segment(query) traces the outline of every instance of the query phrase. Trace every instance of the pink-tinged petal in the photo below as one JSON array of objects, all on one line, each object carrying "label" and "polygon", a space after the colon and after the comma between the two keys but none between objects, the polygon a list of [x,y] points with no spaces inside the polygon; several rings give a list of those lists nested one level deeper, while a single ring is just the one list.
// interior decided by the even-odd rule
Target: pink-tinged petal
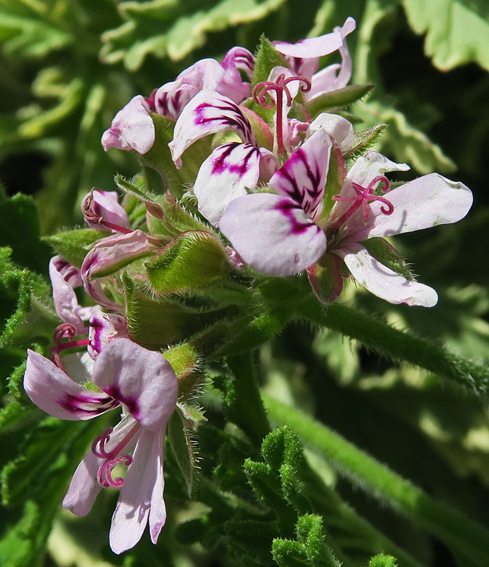
[{"label": "pink-tinged petal", "polygon": [[229,240],[243,260],[257,271],[274,276],[284,276],[296,274],[310,266],[326,251],[326,238],[324,233],[304,212],[298,203],[289,198],[266,193],[257,193],[238,198],[231,202],[221,219],[220,230]]},{"label": "pink-tinged petal", "polygon": [[156,539],[166,518],[166,512],[162,493],[156,495],[155,491],[163,488],[163,436],[162,431],[149,431],[142,428],[133,455],[133,461],[130,465],[113,515],[109,539],[111,548],[114,553],[119,554],[135,546],[140,540],[150,516],[150,509],[154,505],[152,538]]},{"label": "pink-tinged petal", "polygon": [[[81,334],[86,331],[84,322],[88,317],[93,308],[83,308],[78,304],[78,300],[75,292],[72,286],[66,279],[67,278],[78,285],[81,285],[81,279],[79,271],[65,261],[59,255],[51,259],[49,266],[49,273],[53,290],[53,298],[56,311],[61,320],[74,326],[77,334]],[[71,267],[76,277],[70,272]]]},{"label": "pink-tinged petal", "polygon": [[126,234],[116,234],[105,238],[99,241],[90,251],[85,258],[81,268],[82,278],[85,283],[90,280],[112,274],[135,259],[151,253],[153,247],[149,244],[147,234],[140,230],[136,230]]},{"label": "pink-tinged petal", "polygon": [[226,54],[221,65],[226,70],[233,68],[244,71],[250,80],[252,79],[255,65],[255,59],[252,53],[248,50],[239,46],[237,46],[230,49]]},{"label": "pink-tinged petal", "polygon": [[[90,342],[87,348],[89,354],[94,360],[98,356],[103,349],[108,345],[110,341],[117,337],[127,337],[127,333],[125,327],[125,318],[119,315],[106,313],[100,310],[96,310],[92,314],[89,321],[89,338]],[[119,329],[115,327],[117,323]],[[123,334],[121,336],[121,330]]]},{"label": "pink-tinged petal", "polygon": [[433,307],[437,303],[438,299],[436,291],[430,287],[420,283],[408,280],[382,264],[370,255],[368,251],[360,245],[353,244],[346,248],[334,252],[343,258],[346,265],[357,282],[375,295],[393,304],[404,303],[411,306]]},{"label": "pink-tinged petal", "polygon": [[346,119],[336,114],[322,113],[310,124],[307,134],[307,138],[310,138],[317,130],[324,130],[325,132],[333,137],[343,153],[351,150],[355,142],[355,136],[352,124]]},{"label": "pink-tinged petal", "polygon": [[123,404],[131,414],[143,427],[153,431],[166,427],[167,422],[175,408],[178,396],[178,384],[176,376],[169,362],[158,352],[150,351],[127,339],[121,338],[115,338],[107,345],[98,356],[95,364],[92,378],[94,383],[110,396]]},{"label": "pink-tinged petal", "polygon": [[378,236],[386,236],[416,231],[439,225],[454,223],[464,218],[472,206],[473,196],[469,188],[459,182],[454,182],[434,172],[404,184],[387,193],[384,197],[394,206],[394,212],[388,216],[381,212],[382,202],[373,202],[370,206],[371,211],[368,221],[368,227],[357,236],[363,240],[367,238]]},{"label": "pink-tinged petal", "polygon": [[287,56],[301,59],[318,58],[332,53],[340,48],[343,42],[340,32],[335,31],[318,37],[305,39],[293,44],[292,43],[276,41],[274,44],[275,49],[280,53]]},{"label": "pink-tinged petal", "polygon": [[[97,474],[105,459],[95,455],[91,449],[78,466],[75,472],[67,492],[62,503],[63,507],[69,510],[76,515],[81,517],[87,515],[90,511],[102,487],[99,483],[97,478]],[[110,434],[109,440],[105,447],[108,452],[112,451],[119,445],[123,446],[124,453],[131,452],[135,444],[135,440],[129,443],[124,443],[125,438],[131,433],[136,423],[129,415],[118,423]]]},{"label": "pink-tinged petal", "polygon": [[27,364],[24,379],[24,388],[30,399],[41,409],[50,415],[65,420],[88,420],[120,405],[114,399],[106,394],[87,390],[76,383],[62,370],[49,360],[38,353],[28,350]]},{"label": "pink-tinged petal", "polygon": [[326,183],[332,144],[331,137],[323,130],[318,130],[297,150],[291,156],[277,172],[271,178],[269,184],[277,193],[291,198],[300,205],[309,217],[314,218],[322,211],[324,188]]},{"label": "pink-tinged petal", "polygon": [[176,123],[173,141],[169,144],[175,164],[179,167],[181,163],[180,158],[186,149],[198,140],[208,135],[228,131],[235,131],[243,141],[256,146],[256,141],[250,124],[238,106],[233,100],[214,91],[204,90],[198,94],[186,105]]},{"label": "pink-tinged petal", "polygon": [[156,461],[156,478],[153,484],[153,488],[151,498],[151,504],[149,518],[149,527],[152,544],[156,544],[160,533],[166,521],[166,507],[163,499],[164,487],[163,461],[164,459],[164,442],[165,430],[159,430],[159,439],[156,435],[153,443],[151,459]]},{"label": "pink-tinged petal", "polygon": [[349,17],[341,28],[337,27],[334,31],[340,33],[343,41],[339,49],[342,61],[341,65],[335,64],[329,66],[314,75],[311,80],[312,86],[310,91],[304,96],[307,102],[324,93],[346,87],[351,78],[352,74],[352,59],[347,46],[346,37],[356,29],[356,23],[354,19]]},{"label": "pink-tinged petal", "polygon": [[102,220],[112,224],[126,228],[130,228],[129,218],[125,210],[118,202],[119,197],[116,191],[101,191],[93,190],[83,199],[82,208],[85,219],[91,228],[102,230],[111,230],[101,222]]},{"label": "pink-tinged petal", "polygon": [[194,192],[198,200],[200,211],[209,222],[215,226],[219,226],[219,221],[228,204],[235,199],[246,194],[246,189],[254,189],[258,182],[260,171],[260,150],[249,144],[231,143],[219,147],[214,150],[210,157],[205,160],[200,169],[194,185]]},{"label": "pink-tinged petal", "polygon": [[215,59],[207,58],[196,62],[179,74],[175,81],[171,82],[165,84],[156,91],[154,98],[155,110],[159,114],[173,120],[177,120],[183,109],[194,96],[204,89],[213,90],[221,83],[225,75],[225,71]]},{"label": "pink-tinged petal", "polygon": [[62,504],[64,508],[69,510],[74,514],[81,517],[87,515],[90,511],[102,487],[97,480],[97,473],[103,462],[102,458],[95,456],[91,450],[79,464],[75,472],[67,492],[63,500]]},{"label": "pink-tinged petal", "polygon": [[155,138],[155,131],[148,104],[143,96],[137,95],[122,109],[115,116],[109,129],[105,131],[102,137],[102,144],[105,151],[112,147],[124,150],[134,150],[143,155],[150,150],[153,145]]}]

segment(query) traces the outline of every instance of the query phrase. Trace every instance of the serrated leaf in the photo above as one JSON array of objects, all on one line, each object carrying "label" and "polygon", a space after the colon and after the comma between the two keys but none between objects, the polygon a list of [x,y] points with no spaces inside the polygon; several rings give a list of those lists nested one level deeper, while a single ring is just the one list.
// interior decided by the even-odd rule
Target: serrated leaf
[{"label": "serrated leaf", "polygon": [[189,0],[182,2],[175,0],[154,0],[143,3],[135,2],[122,2],[119,6],[120,12],[127,21],[117,29],[106,32],[102,37],[104,44],[101,53],[102,60],[113,63],[123,60],[126,68],[133,71],[139,69],[149,53],[159,58],[168,57],[174,61],[179,61],[204,44],[208,33],[222,31],[229,27],[260,20],[281,6],[285,0],[243,0],[237,4],[235,0]]},{"label": "serrated leaf", "polygon": [[4,0],[0,8],[0,41],[6,54],[11,56],[40,59],[45,57],[52,51],[60,49],[70,44],[73,40],[72,36],[65,30],[51,17],[53,12],[47,9],[42,3],[26,2],[22,0]]},{"label": "serrated leaf", "polygon": [[487,39],[489,35],[489,4],[484,0],[431,0],[427,3],[423,0],[401,0],[410,24],[416,34],[426,34],[425,41],[425,51],[436,66],[443,70],[448,70],[460,65],[472,62],[476,62],[482,67],[489,71],[489,43]]}]

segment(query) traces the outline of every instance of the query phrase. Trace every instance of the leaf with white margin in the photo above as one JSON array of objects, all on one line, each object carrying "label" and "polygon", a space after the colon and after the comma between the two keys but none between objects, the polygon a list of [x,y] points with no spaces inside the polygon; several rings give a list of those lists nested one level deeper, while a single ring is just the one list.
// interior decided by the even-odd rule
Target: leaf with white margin
[{"label": "leaf with white margin", "polygon": [[257,271],[274,276],[286,276],[296,274],[313,264],[326,251],[326,235],[305,213],[298,203],[289,198],[267,193],[257,193],[239,198],[231,202],[221,219],[220,226],[221,231],[229,240],[243,260]]}]

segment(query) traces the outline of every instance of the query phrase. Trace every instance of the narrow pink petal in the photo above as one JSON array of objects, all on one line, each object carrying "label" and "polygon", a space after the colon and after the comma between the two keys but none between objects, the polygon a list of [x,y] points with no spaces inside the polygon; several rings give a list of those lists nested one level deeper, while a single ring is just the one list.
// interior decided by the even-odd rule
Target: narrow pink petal
[{"label": "narrow pink petal", "polygon": [[164,444],[165,430],[160,430],[159,435],[155,437],[152,448],[151,460],[156,462],[156,478],[153,487],[151,498],[151,503],[149,519],[149,525],[150,535],[152,543],[156,544],[160,533],[166,521],[166,508],[163,497],[165,483],[164,482],[163,466],[164,454]]},{"label": "narrow pink petal", "polygon": [[340,33],[335,31],[318,37],[305,39],[293,44],[286,42],[274,42],[275,49],[280,53],[287,56],[304,59],[311,58],[317,58],[332,53],[341,47],[343,41]]},{"label": "narrow pink petal", "polygon": [[91,450],[79,464],[75,472],[67,492],[63,500],[62,504],[65,509],[69,510],[74,514],[81,517],[87,515],[90,511],[102,487],[97,480],[97,473],[104,459],[96,456]]},{"label": "narrow pink petal", "polygon": [[315,218],[322,210],[322,203],[329,165],[332,143],[331,138],[323,129],[318,129],[299,149],[295,151],[279,170],[271,178],[269,184],[278,194],[289,197],[299,204],[308,216]]},{"label": "narrow pink petal", "polygon": [[124,150],[128,150],[135,149],[139,154],[144,154],[149,151],[153,145],[155,137],[155,133],[153,121],[150,114],[148,104],[142,95],[137,95],[122,109],[115,116],[109,129],[105,131],[102,137],[102,144],[105,151],[112,147]]},{"label": "narrow pink petal", "polygon": [[27,364],[24,379],[24,388],[29,397],[37,406],[50,415],[65,420],[84,420],[93,418],[119,405],[113,398],[101,393],[87,390],[76,383],[62,370],[49,360],[38,353],[28,350]]},{"label": "narrow pink petal", "polygon": [[368,228],[357,235],[362,239],[378,236],[386,236],[416,231],[444,224],[454,223],[464,218],[472,206],[473,196],[469,188],[459,182],[454,182],[434,172],[404,184],[387,193],[384,197],[394,205],[394,212],[390,215],[386,215],[381,212],[381,202],[373,202],[370,206],[371,212],[368,222]]},{"label": "narrow pink petal", "polygon": [[179,166],[181,157],[185,150],[198,140],[208,135],[228,131],[235,131],[244,142],[256,145],[256,141],[250,125],[247,119],[234,101],[227,97],[211,90],[203,90],[198,94],[186,105],[176,123],[173,141],[169,144],[174,162]]},{"label": "narrow pink petal", "polygon": [[260,171],[260,150],[249,144],[231,143],[216,148],[211,155],[202,165],[200,169],[194,185],[194,192],[198,200],[200,211],[209,222],[215,226],[219,226],[219,221],[225,209],[231,201],[247,193],[246,189],[254,189],[258,182]]},{"label": "narrow pink petal", "polygon": [[[78,335],[86,332],[84,323],[84,319],[87,315],[87,310],[80,306],[75,292],[72,286],[65,278],[70,277],[70,273],[67,269],[68,263],[59,256],[52,258],[49,264],[49,273],[53,290],[53,298],[56,311],[61,320],[74,326]],[[81,285],[81,278],[77,269],[73,267],[77,274],[76,278],[71,277],[70,280],[75,282],[76,284]]]},{"label": "narrow pink petal", "polygon": [[357,282],[375,295],[393,304],[403,303],[413,306],[433,307],[437,303],[438,299],[436,291],[430,287],[420,283],[408,280],[382,264],[370,255],[368,251],[362,246],[353,244],[347,248],[334,251],[342,258]]},{"label": "narrow pink petal", "polygon": [[313,264],[326,250],[326,238],[324,233],[304,212],[298,203],[289,198],[266,193],[257,193],[238,198],[231,202],[221,219],[220,228],[244,261],[257,271],[274,276],[284,276],[296,274]]},{"label": "narrow pink petal", "polygon": [[150,351],[125,338],[115,338],[107,345],[98,356],[93,371],[93,382],[110,396],[123,404],[132,415],[143,427],[153,431],[166,427],[167,422],[175,408],[178,395],[178,385],[176,375],[168,361],[158,352]]},{"label": "narrow pink petal", "polygon": [[[105,459],[97,456],[90,450],[78,466],[75,472],[67,492],[62,503],[63,507],[69,510],[77,516],[84,516],[89,513],[102,487],[97,480],[97,475],[98,471]],[[129,415],[116,425],[110,434],[110,438],[105,448],[109,452],[119,445],[123,443],[124,439],[132,430],[136,423]],[[124,445],[124,454],[131,452],[134,447],[136,441],[134,440],[128,444]]]},{"label": "narrow pink petal", "polygon": [[163,488],[163,472],[162,468],[163,448],[163,436],[161,431],[152,432],[142,428],[133,455],[133,461],[130,465],[112,519],[109,539],[111,548],[114,553],[119,554],[133,547],[139,542],[146,526],[150,512],[150,508],[155,505],[153,521],[154,535],[156,539],[166,517],[163,495],[154,493]]}]

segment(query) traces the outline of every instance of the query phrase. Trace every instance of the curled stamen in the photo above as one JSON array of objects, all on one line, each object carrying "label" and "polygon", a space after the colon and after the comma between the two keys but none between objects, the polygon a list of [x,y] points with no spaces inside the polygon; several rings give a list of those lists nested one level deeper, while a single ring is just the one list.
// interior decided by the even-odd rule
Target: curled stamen
[{"label": "curled stamen", "polygon": [[105,432],[93,441],[91,451],[95,456],[104,460],[97,473],[97,480],[102,487],[122,487],[125,481],[120,477],[112,478],[112,469],[118,464],[123,462],[127,467],[133,462],[133,458],[127,454],[118,456],[124,449],[129,442],[140,428],[137,424],[131,430],[117,446],[110,451],[106,448],[113,430],[112,428],[108,428]]},{"label": "curled stamen", "polygon": [[[311,88],[311,82],[304,77],[298,76],[294,76],[286,78],[284,74],[280,74],[275,82],[269,81],[264,81],[256,85],[253,91],[253,98],[256,103],[265,108],[270,109],[276,105],[276,122],[275,127],[276,147],[279,154],[286,154],[284,139],[284,130],[286,127],[284,120],[283,95],[285,95],[288,107],[292,106],[293,98],[287,86],[291,81],[299,81],[303,83],[300,88],[302,92],[308,92]],[[270,91],[275,91],[276,95],[276,100],[271,96]]]},{"label": "curled stamen", "polygon": [[89,343],[89,338],[73,340],[76,335],[76,329],[71,323],[65,323],[58,326],[54,332],[53,339],[56,346],[49,348],[53,353],[53,358],[55,363],[59,368],[63,369],[60,357],[60,353],[66,350],[74,348],[87,346]]},{"label": "curled stamen", "polygon": [[383,205],[380,209],[383,214],[389,215],[394,212],[394,207],[390,201],[384,197],[379,195],[375,195],[374,191],[379,188],[385,194],[390,188],[389,180],[384,176],[376,176],[369,184],[366,188],[352,181],[352,187],[356,194],[355,196],[345,197],[338,195],[333,196],[332,199],[336,201],[345,202],[351,201],[353,204],[349,208],[335,223],[333,228],[338,229],[362,206],[363,212],[364,222],[367,223],[369,214],[369,203],[373,201],[380,201]]}]

